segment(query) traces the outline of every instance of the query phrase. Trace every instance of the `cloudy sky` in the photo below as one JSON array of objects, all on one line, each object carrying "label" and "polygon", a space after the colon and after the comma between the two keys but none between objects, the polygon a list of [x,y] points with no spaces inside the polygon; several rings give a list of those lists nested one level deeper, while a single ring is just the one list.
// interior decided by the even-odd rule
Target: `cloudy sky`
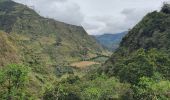
[{"label": "cloudy sky", "polygon": [[141,20],[143,16],[144,16],[149,12],[156,10],[160,10],[161,7],[164,1],[169,1],[167,0],[14,0],[14,1],[28,5],[28,6],[33,8],[41,15],[47,17],[56,19],[56,20],[64,22],[75,25],[80,25],[84,27],[86,31],[90,34],[96,34],[111,33],[115,34],[124,31],[126,31],[131,28]]}]

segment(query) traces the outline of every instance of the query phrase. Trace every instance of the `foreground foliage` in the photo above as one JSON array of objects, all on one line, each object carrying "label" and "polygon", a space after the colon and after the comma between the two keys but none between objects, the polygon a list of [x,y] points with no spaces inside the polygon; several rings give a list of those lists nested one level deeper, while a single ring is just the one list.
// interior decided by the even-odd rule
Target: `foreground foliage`
[{"label": "foreground foliage", "polygon": [[9,65],[5,67],[0,70],[0,99],[15,100],[22,100],[26,99],[26,90],[25,92],[26,85],[28,78],[28,70],[29,72],[28,68],[22,65],[10,64],[12,65]]},{"label": "foreground foliage", "polygon": [[152,78],[142,77],[139,82],[138,85],[133,87],[135,92],[133,93],[135,93],[134,98],[140,100],[155,100],[153,99],[160,100],[168,100],[170,97],[170,81],[163,79],[156,79]]},{"label": "foreground foliage", "polygon": [[[9,0],[0,1],[0,29],[6,32],[0,33],[0,56],[1,58],[0,63],[2,66],[0,72],[0,99],[9,100],[24,100],[31,99],[35,100],[39,99],[50,100],[121,100],[166,100],[170,99],[170,45],[169,37],[170,39],[170,19],[169,6],[165,5],[161,11],[162,12],[154,12],[149,14],[136,26],[129,33],[123,40],[120,45],[120,46],[107,62],[101,66],[90,67],[85,70],[82,70],[70,67],[68,62],[71,62],[77,60],[92,60],[101,62],[108,57],[95,57],[96,53],[101,53],[103,49],[91,38],[86,33],[82,27],[69,25],[49,19],[43,18],[27,7],[13,2]],[[13,64],[6,66],[4,65],[14,62],[19,63],[20,61],[27,66]],[[93,59],[88,59],[91,55]],[[31,68],[30,71],[26,68]],[[36,98],[31,98],[33,96]]]},{"label": "foreground foliage", "polygon": [[47,89],[47,90],[44,95],[44,100],[57,100],[55,99],[64,100],[97,100],[114,99],[121,99],[121,97],[125,94],[129,87],[129,85],[127,84],[120,83],[116,78],[112,77],[110,78],[104,75],[96,75],[95,77],[90,75],[90,76],[87,77],[82,79],[78,78],[78,76],[71,76],[66,79],[65,79],[62,81],[57,83],[54,88],[50,89]]}]

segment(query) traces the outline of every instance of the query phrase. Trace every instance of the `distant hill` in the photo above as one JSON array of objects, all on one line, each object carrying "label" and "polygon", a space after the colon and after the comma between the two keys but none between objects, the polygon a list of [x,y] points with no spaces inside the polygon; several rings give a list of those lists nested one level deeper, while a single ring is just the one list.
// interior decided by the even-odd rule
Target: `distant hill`
[{"label": "distant hill", "polygon": [[94,35],[94,36],[99,43],[105,48],[109,49],[109,50],[113,51],[117,48],[118,48],[120,43],[122,39],[127,33],[128,32],[124,32],[120,33],[112,34],[110,33],[106,33],[102,35]]}]

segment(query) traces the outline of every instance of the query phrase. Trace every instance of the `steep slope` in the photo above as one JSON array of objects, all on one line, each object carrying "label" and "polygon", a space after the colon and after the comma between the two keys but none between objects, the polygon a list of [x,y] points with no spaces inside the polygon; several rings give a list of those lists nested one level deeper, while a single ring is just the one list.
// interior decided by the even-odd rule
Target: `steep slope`
[{"label": "steep slope", "polygon": [[34,94],[36,98],[42,96],[43,91],[44,87],[48,84],[52,84],[56,79],[56,67],[60,66],[61,67],[67,66],[71,63],[75,61],[79,61],[85,58],[89,58],[103,52],[103,48],[96,42],[94,38],[90,37],[83,28],[84,27],[79,26],[71,25],[56,21],[55,20],[42,17],[33,10],[24,5],[14,2],[10,0],[0,0],[0,30],[3,30],[0,33],[0,65],[3,66],[13,63],[21,63],[26,66],[30,67],[31,70],[29,74],[29,78],[30,82],[28,86],[28,91],[30,95]]},{"label": "steep slope", "polygon": [[102,49],[99,44],[97,44],[95,40],[86,33],[84,29],[80,26],[76,26],[67,24],[60,22],[54,21],[56,20],[44,18],[40,16],[34,11],[23,5],[14,2],[9,0],[3,0],[5,1],[0,3],[0,30],[2,30],[8,33],[14,35],[14,34],[21,38],[18,40],[18,44],[27,47],[27,51],[29,49],[36,53],[47,54],[50,60],[51,58],[53,62],[60,62],[64,59],[68,59],[70,60],[73,58],[81,59],[82,56],[84,56],[83,53],[86,49],[88,52],[88,54],[93,54],[102,52]]},{"label": "steep slope", "polygon": [[170,47],[169,48],[170,42],[169,40],[170,36],[170,13],[166,13],[162,11],[159,12],[155,11],[153,12],[148,14],[143,18],[141,22],[134,27],[122,40],[118,49],[115,53],[120,54],[120,53],[126,55],[130,54],[132,52],[136,51],[141,48],[148,50],[152,48],[156,48],[160,50],[164,50],[169,51]]},{"label": "steep slope", "polygon": [[[140,65],[135,63],[139,62],[143,61],[143,63],[142,64],[152,63],[150,66],[155,63],[155,68],[157,68],[158,66],[159,71],[163,70],[161,67],[169,65],[169,61],[170,49],[169,44],[170,46],[170,39],[169,41],[170,35],[170,13],[167,11],[170,11],[170,6],[166,4],[165,4],[160,12],[155,11],[145,16],[140,23],[135,26],[122,40],[120,44],[120,47],[116,50],[112,56],[105,64],[104,70],[105,72],[110,74],[111,75],[115,75],[120,77],[120,73],[118,73],[124,69],[124,68],[128,68],[126,70],[132,70],[136,65]],[[164,73],[166,78],[169,79],[169,74],[170,70],[167,66],[165,69],[164,67]],[[138,69],[138,71],[142,70],[142,66],[145,66],[147,69],[146,65],[142,65],[141,64],[141,69]],[[146,62],[145,63],[146,59],[150,60]],[[130,71],[128,75],[132,74]],[[146,57],[146,58],[140,58],[142,57]],[[133,63],[133,65],[129,65]],[[129,68],[126,66],[130,66]],[[149,58],[148,59],[147,57],[151,57]],[[133,73],[138,73],[136,72],[135,72]],[[146,55],[144,56],[141,55]],[[161,58],[158,57],[163,57]],[[164,65],[161,64],[166,64]]]},{"label": "steep slope", "polygon": [[168,50],[169,48],[170,42],[169,40],[170,36],[169,32],[170,32],[169,28],[170,24],[170,14],[167,14],[163,12],[156,12],[156,11],[147,15],[138,25],[133,28],[125,38],[123,38],[123,41],[121,43],[120,48],[127,48],[130,53],[130,51],[132,52],[140,48],[148,49],[153,48],[164,49]]},{"label": "steep slope", "polygon": [[112,51],[113,51],[118,48],[120,43],[122,39],[127,33],[128,32],[121,32],[123,33],[109,34],[109,33],[102,35],[94,35],[95,39],[104,47]]},{"label": "steep slope", "polygon": [[[156,98],[159,99],[167,99],[169,100],[170,96],[169,92],[170,92],[169,88],[170,76],[170,21],[170,6],[169,4],[165,4],[160,12],[155,11],[145,16],[140,23],[135,26],[123,39],[121,43],[119,48],[114,52],[112,56],[104,65],[101,70],[105,72],[109,77],[114,76],[118,78],[121,82],[125,83],[129,83],[131,84],[131,88],[129,92],[127,92],[127,94],[126,99],[131,100],[152,100]],[[163,83],[167,81],[166,85]],[[160,90],[163,89],[163,91]]]},{"label": "steep slope", "polygon": [[17,51],[17,48],[14,46],[17,45],[13,43],[13,39],[12,41],[10,37],[7,33],[1,31],[0,34],[0,65],[1,67],[7,64],[12,63],[19,63],[20,56],[19,55]]}]

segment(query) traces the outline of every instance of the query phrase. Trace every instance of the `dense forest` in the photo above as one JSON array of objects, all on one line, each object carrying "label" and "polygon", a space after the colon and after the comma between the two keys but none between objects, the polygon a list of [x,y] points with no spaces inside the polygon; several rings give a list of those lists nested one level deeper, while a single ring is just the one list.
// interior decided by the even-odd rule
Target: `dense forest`
[{"label": "dense forest", "polygon": [[[24,5],[8,0],[1,0],[0,3],[0,75],[0,100],[169,100],[170,98],[170,42],[170,5],[165,3],[161,10],[162,11],[155,11],[148,14],[131,30],[128,33],[122,40],[119,46],[110,57],[110,52],[100,46],[93,37],[89,36],[83,28],[79,26],[71,25],[56,21],[52,19],[42,17],[33,10]],[[90,63],[88,67],[81,66],[84,64]]]}]

